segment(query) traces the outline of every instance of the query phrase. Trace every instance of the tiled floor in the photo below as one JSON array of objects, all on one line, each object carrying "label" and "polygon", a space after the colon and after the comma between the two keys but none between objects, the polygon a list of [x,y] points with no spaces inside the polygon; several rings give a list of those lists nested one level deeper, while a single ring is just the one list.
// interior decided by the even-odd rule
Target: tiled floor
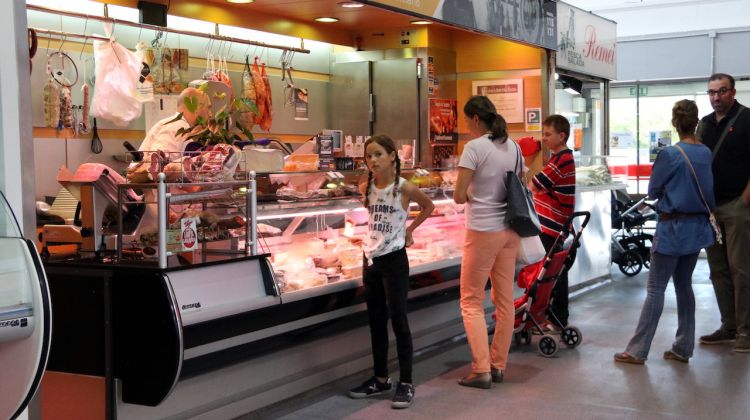
[{"label": "tiled floor", "polygon": [[[672,286],[668,288],[664,311],[652,348],[651,355],[645,366],[614,364],[612,355],[623,349],[634,329],[645,295],[645,283],[649,272],[645,271],[633,279],[614,273],[613,281],[595,290],[574,298],[571,303],[571,321],[581,329],[584,342],[576,349],[562,349],[551,359],[540,357],[536,349],[536,336],[531,346],[512,347],[505,383],[494,385],[490,391],[460,387],[456,381],[469,372],[469,355],[465,340],[460,339],[417,355],[415,367],[416,396],[412,408],[396,412],[390,408],[389,397],[367,400],[351,400],[346,395],[346,391],[368,376],[369,371],[323,386],[315,390],[243,417],[249,418],[320,419],[418,418],[445,419],[655,419],[669,418],[750,419],[750,354],[734,354],[728,346],[697,346],[689,365],[661,359],[662,351],[669,348],[676,329],[676,308]],[[700,335],[712,332],[719,324],[719,317],[705,259],[700,259],[694,275],[694,288],[696,296],[696,334]]]}]

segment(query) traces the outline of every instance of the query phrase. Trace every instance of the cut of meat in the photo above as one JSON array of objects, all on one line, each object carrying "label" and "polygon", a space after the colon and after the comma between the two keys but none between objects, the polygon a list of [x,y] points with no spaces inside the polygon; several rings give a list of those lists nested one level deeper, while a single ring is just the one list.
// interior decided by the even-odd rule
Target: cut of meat
[{"label": "cut of meat", "polygon": [[262,67],[262,72],[261,74],[264,86],[265,86],[265,105],[264,110],[262,114],[262,118],[259,124],[262,129],[267,131],[271,129],[272,123],[272,94],[270,84],[266,70],[265,62]]},{"label": "cut of meat", "polygon": [[255,123],[260,124],[266,111],[266,95],[271,92],[267,92],[266,85],[263,80],[260,69],[258,65],[258,57],[256,57],[252,66],[251,71],[252,78],[256,89],[256,105],[258,109],[258,114],[255,119]]}]

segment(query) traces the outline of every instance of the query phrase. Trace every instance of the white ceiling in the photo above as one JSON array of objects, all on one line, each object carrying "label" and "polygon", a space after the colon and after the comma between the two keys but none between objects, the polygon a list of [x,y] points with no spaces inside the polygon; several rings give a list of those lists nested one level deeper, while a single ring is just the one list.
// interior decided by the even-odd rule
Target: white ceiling
[{"label": "white ceiling", "polygon": [[617,22],[617,30],[618,38],[640,37],[649,35],[733,28],[750,28],[750,0],[563,0],[564,2]]}]

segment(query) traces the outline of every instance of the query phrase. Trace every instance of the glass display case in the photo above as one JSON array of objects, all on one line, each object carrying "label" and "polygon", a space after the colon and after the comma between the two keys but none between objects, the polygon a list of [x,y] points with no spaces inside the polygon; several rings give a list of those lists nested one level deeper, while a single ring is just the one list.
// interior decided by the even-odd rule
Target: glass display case
[{"label": "glass display case", "polygon": [[[265,189],[270,193],[259,195],[258,216],[259,251],[271,254],[271,262],[279,293],[288,301],[360,286],[362,282],[363,252],[362,245],[367,233],[368,215],[356,186],[365,174],[351,171],[335,173],[276,173],[259,175],[259,191]],[[435,211],[413,234],[414,244],[407,249],[410,263],[410,275],[414,275],[459,264],[464,236],[464,221],[463,206],[453,203],[452,195],[456,171],[416,169],[402,172],[402,176],[419,186],[435,203]],[[416,203],[410,203],[409,221],[420,212]]]},{"label": "glass display case", "polygon": [[[250,173],[246,180],[237,180],[210,182],[164,182],[164,176],[156,183],[130,183],[117,185],[117,208],[122,209],[117,214],[117,256],[119,261],[158,260],[160,268],[197,263],[202,263],[240,256],[254,255],[257,251],[256,243],[256,195],[254,174]],[[139,215],[136,223],[128,223],[134,214]]]},{"label": "glass display case", "polygon": [[608,185],[612,183],[613,179],[608,162],[608,156],[600,156],[580,155],[576,157],[576,184],[579,186],[593,186]]}]

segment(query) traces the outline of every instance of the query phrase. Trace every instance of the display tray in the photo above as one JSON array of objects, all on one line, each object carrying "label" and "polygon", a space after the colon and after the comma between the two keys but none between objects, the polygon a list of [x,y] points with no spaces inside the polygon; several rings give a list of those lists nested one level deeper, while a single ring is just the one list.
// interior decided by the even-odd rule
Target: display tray
[{"label": "display tray", "polygon": [[[363,285],[363,280],[361,276],[356,278],[341,280],[323,285],[308,288],[304,289],[281,293],[281,303],[288,303],[328,294],[359,287]],[[449,258],[417,265],[410,267],[410,275],[413,276],[450,267],[460,265],[462,257],[457,255],[456,257]]]}]

